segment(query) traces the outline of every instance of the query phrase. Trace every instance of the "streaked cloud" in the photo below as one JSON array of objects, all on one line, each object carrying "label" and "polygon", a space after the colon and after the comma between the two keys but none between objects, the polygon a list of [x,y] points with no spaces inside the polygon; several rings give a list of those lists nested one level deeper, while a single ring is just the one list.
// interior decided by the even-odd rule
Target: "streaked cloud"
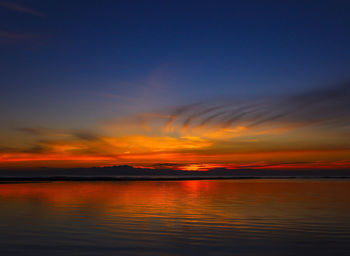
[{"label": "streaked cloud", "polygon": [[0,41],[11,42],[21,41],[26,40],[32,40],[38,37],[35,35],[31,33],[24,33],[12,32],[8,31],[0,30]]},{"label": "streaked cloud", "polygon": [[335,127],[350,126],[350,84],[343,85],[311,91],[290,96],[286,96],[261,98],[257,98],[242,100],[234,98],[228,99],[215,100],[207,102],[201,102],[177,107],[169,113],[169,117],[165,125],[167,130],[171,129],[171,126],[176,124],[182,129],[190,129],[212,127],[224,128],[242,126],[249,128],[257,127],[267,125],[291,125],[295,127],[313,125],[319,126],[324,125]]},{"label": "streaked cloud", "polygon": [[0,1],[0,7],[2,7],[18,12],[30,14],[36,16],[43,17],[46,16],[42,13],[38,11],[33,8],[11,1]]},{"label": "streaked cloud", "polygon": [[341,130],[346,131],[350,125],[350,84],[342,84],[293,95],[264,97],[258,97],[247,99],[238,99],[234,97],[227,97],[224,99],[215,99],[178,106],[154,113],[144,113],[122,119],[118,119],[108,123],[108,126],[123,130],[126,126],[136,130],[153,131],[157,129],[165,134],[196,135],[210,137],[236,137],[243,134],[254,134],[281,133],[300,128],[311,127],[315,129]]}]

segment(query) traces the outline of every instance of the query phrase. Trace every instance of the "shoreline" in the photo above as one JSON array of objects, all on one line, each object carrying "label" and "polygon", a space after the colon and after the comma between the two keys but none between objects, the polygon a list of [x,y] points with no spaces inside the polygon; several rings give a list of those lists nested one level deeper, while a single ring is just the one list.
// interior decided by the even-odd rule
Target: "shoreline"
[{"label": "shoreline", "polygon": [[172,181],[195,180],[244,180],[267,179],[275,180],[278,179],[350,179],[350,176],[286,176],[241,176],[231,177],[233,176],[225,177],[210,177],[206,176],[198,177],[168,177],[164,176],[160,177],[152,176],[154,177],[130,177],[132,176],[124,177],[73,177],[58,176],[54,177],[0,177],[0,184],[8,183],[23,182],[43,182],[66,181],[72,182],[91,181]]}]

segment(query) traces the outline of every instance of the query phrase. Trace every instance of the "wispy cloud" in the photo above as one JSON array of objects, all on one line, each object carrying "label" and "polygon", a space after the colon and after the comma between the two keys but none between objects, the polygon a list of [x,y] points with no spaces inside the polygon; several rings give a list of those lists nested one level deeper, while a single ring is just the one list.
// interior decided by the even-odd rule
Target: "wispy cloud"
[{"label": "wispy cloud", "polygon": [[232,131],[232,128],[243,127],[247,129],[253,129],[265,127],[294,127],[294,128],[307,126],[335,128],[345,128],[350,126],[350,84],[343,84],[321,89],[317,89],[298,94],[286,96],[243,99],[232,98],[220,99],[192,103],[175,107],[169,110],[157,113],[145,114],[141,114],[134,118],[135,123],[140,123],[144,127],[152,126],[152,123],[162,123],[164,132],[183,131],[188,132],[199,129],[203,130],[208,129],[224,129]]},{"label": "wispy cloud", "polygon": [[34,9],[23,5],[18,3],[6,1],[0,1],[0,7],[2,7],[15,11],[19,12],[24,13],[30,14],[36,16],[42,17],[46,16],[42,13]]},{"label": "wispy cloud", "polygon": [[1,41],[12,42],[27,40],[31,40],[36,38],[37,36],[33,34],[29,33],[24,33],[12,32],[1,30],[0,31],[0,39]]},{"label": "wispy cloud", "polygon": [[69,136],[70,134],[63,130],[56,129],[52,129],[36,127],[37,128],[19,127],[21,128],[17,128],[14,130],[21,132],[26,133],[30,135],[43,136]]}]

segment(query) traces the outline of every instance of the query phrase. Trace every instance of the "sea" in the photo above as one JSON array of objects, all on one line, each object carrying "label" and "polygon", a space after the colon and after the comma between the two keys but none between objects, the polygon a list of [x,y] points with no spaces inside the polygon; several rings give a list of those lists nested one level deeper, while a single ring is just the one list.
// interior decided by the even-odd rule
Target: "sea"
[{"label": "sea", "polygon": [[0,255],[45,255],[49,256],[58,255],[186,255],[262,255],[266,256],[281,255],[331,255],[350,255],[350,179],[304,179],[291,179],[176,180],[75,181],[0,182]]}]

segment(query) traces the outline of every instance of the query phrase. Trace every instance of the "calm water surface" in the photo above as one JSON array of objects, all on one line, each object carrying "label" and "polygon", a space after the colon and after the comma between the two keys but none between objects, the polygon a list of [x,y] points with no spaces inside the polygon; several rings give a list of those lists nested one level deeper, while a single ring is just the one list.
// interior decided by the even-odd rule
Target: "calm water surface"
[{"label": "calm water surface", "polygon": [[193,181],[68,182],[35,183],[19,184],[0,184],[0,255],[350,255],[350,180],[197,180]]}]

